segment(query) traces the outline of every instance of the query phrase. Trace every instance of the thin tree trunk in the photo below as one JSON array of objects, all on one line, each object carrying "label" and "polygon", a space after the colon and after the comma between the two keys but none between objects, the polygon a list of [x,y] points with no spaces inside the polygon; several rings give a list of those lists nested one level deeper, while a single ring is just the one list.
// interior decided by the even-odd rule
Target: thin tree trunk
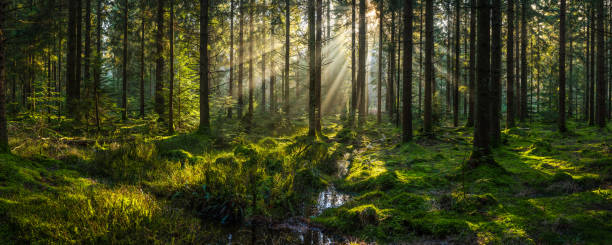
[{"label": "thin tree trunk", "polygon": [[[267,53],[266,46],[266,32],[265,28],[262,28],[261,35],[262,54],[261,55],[262,72],[261,79],[261,88],[262,98],[261,102],[262,112],[266,113],[266,57],[266,51]],[[266,3],[265,0],[264,0],[263,5],[264,10],[262,13],[261,18],[262,22],[262,26],[265,26],[265,22],[264,22],[267,9]]]},{"label": "thin tree trunk", "polygon": [[96,61],[94,71],[94,81],[93,88],[94,86],[95,106],[95,115],[96,127],[98,132],[100,131],[100,127],[99,104],[99,89],[101,77],[101,67],[102,63],[101,56],[101,45],[102,39],[101,35],[102,25],[102,0],[98,0],[97,7],[97,12],[96,43],[96,52],[95,57]]},{"label": "thin tree trunk", "polygon": [[404,142],[408,142],[412,140],[413,133],[412,132],[412,66],[413,32],[412,17],[413,19],[413,4],[412,0],[404,0],[404,15],[403,13],[404,21],[404,43],[403,66],[403,100],[402,141]]},{"label": "thin tree trunk", "polygon": [[435,77],[433,75],[434,70],[433,63],[433,51],[434,46],[433,33],[433,0],[426,0],[426,4],[425,37],[426,41],[425,46],[425,103],[424,126],[424,133],[429,135],[432,134],[432,88],[434,84]]},{"label": "thin tree trunk", "polygon": [[565,101],[566,97],[565,92],[566,79],[565,68],[565,61],[566,55],[565,51],[566,43],[566,0],[560,0],[560,35],[559,68],[559,110],[558,127],[560,132],[566,132],[567,130],[566,126],[565,105]]},{"label": "thin tree trunk", "polygon": [[200,120],[199,131],[207,134],[210,130],[209,107],[209,80],[208,76],[209,72],[208,51],[207,49],[208,43],[208,24],[209,20],[208,11],[209,5],[208,0],[200,0],[200,63],[199,61],[200,69]]},{"label": "thin tree trunk", "polygon": [[[321,93],[322,71],[322,24],[323,26],[322,17],[323,15],[322,0],[317,0],[316,13],[316,36],[315,45],[316,65],[316,69],[315,98],[315,127],[317,135],[321,135]],[[286,71],[284,75],[288,78],[288,60],[286,60]],[[288,57],[288,55],[285,56]]]},{"label": "thin tree trunk", "polygon": [[[270,56],[270,86],[269,90],[270,98],[270,110],[272,113],[276,113],[276,107],[275,86],[275,79],[274,62],[274,58]],[[270,46],[272,50],[274,47],[274,26],[273,22],[270,22],[270,33],[271,31]]]},{"label": "thin tree trunk", "polygon": [[454,75],[453,98],[453,126],[456,127],[458,126],[459,114],[459,90],[460,78],[461,74],[460,61],[460,35],[461,35],[460,31],[461,1],[459,0],[455,0],[456,15],[455,18],[455,56]]},{"label": "thin tree trunk", "polygon": [[140,57],[140,116],[143,120],[144,119],[145,113],[145,82],[144,78],[145,60],[144,62],[145,56],[145,51],[144,53],[145,43],[144,39],[145,33],[145,16],[144,12],[146,4],[145,6],[144,2],[141,7],[142,7],[141,20],[141,40],[140,46],[141,44],[140,52],[141,50]]},{"label": "thin tree trunk", "polygon": [[381,0],[379,7],[379,38],[378,61],[378,73],[377,96],[377,123],[381,123],[381,111],[382,107],[381,104],[382,100],[381,99],[382,93],[381,88],[382,90],[382,84],[383,64],[382,60],[383,40],[383,26],[384,10],[384,6],[382,1]]},{"label": "thin tree trunk", "polygon": [[466,127],[474,127],[475,94],[475,86],[476,74],[475,75],[476,66],[475,68],[476,54],[476,0],[471,0],[471,4],[470,29],[470,46],[469,75],[469,83],[468,87],[469,93],[469,109]]},{"label": "thin tree trunk", "polygon": [[389,119],[392,121],[395,113],[396,103],[394,83],[395,83],[395,71],[396,67],[395,50],[395,11],[391,11],[391,26],[390,30],[391,34],[390,48],[389,51],[390,73],[388,77],[389,83],[389,91],[390,102]]},{"label": "thin tree trunk", "polygon": [[490,128],[491,142],[493,146],[498,145],[501,141],[500,129],[501,95],[501,75],[502,44],[501,33],[502,23],[501,0],[493,0],[492,13],[492,31],[491,54],[491,72],[490,95],[491,116],[490,114],[491,122]]},{"label": "thin tree trunk", "polygon": [[315,100],[316,74],[316,55],[315,44],[316,40],[315,29],[315,0],[308,0],[308,42],[309,64],[309,104],[308,108],[309,128],[308,135],[314,137],[317,135],[315,119],[315,110],[316,104]]},{"label": "thin tree trunk", "polygon": [[249,36],[248,49],[249,53],[248,58],[249,68],[248,73],[249,71],[248,77],[249,81],[248,82],[248,122],[248,128],[250,128],[252,122],[253,108],[254,91],[253,70],[254,65],[253,44],[254,37],[253,30],[253,21],[254,13],[253,15],[254,7],[254,0],[249,0]]},{"label": "thin tree trunk", "polygon": [[590,6],[591,6],[590,10],[591,14],[590,32],[591,40],[590,59],[589,74],[590,72],[589,79],[589,84],[590,82],[589,91],[589,125],[594,127],[595,123],[595,65],[595,49],[596,51],[595,42],[595,33],[596,33],[595,29],[596,21],[595,16],[595,12],[592,1]]},{"label": "thin tree trunk", "polygon": [[86,97],[89,97],[91,84],[90,83],[91,79],[90,75],[91,51],[91,0],[86,0],[85,29],[85,39],[84,62],[84,85],[86,88]]},{"label": "thin tree trunk", "polygon": [[366,23],[366,0],[360,0],[359,7],[359,41],[358,49],[359,55],[358,74],[357,81],[359,88],[358,102],[359,108],[358,123],[359,127],[365,126],[366,114],[366,105],[365,101],[366,81],[365,83],[366,77],[365,70],[367,53],[366,52],[366,30],[367,32]]},{"label": "thin tree trunk", "polygon": [[127,109],[128,111],[127,104],[127,69],[128,59],[127,55],[128,41],[128,10],[129,12],[128,4],[128,0],[124,0],[124,18],[123,29],[124,27],[123,34],[123,51],[122,78],[122,111],[121,113],[122,117],[122,121],[127,121]]},{"label": "thin tree trunk", "polygon": [[606,81],[605,50],[605,32],[604,23],[606,19],[604,3],[603,0],[597,0],[598,5],[597,30],[597,73],[596,108],[597,110],[596,115],[596,119],[597,125],[601,128],[606,128],[606,114],[607,116],[606,107]]},{"label": "thin tree trunk", "polygon": [[[573,71],[573,51],[574,53],[573,46],[573,42],[572,21],[571,14],[570,14],[568,22],[569,24],[567,30],[566,28],[568,39],[569,37],[569,53],[568,57],[569,65],[569,75],[568,88],[569,86],[568,103],[567,118],[572,118],[573,116],[574,108],[575,108],[573,103],[575,101],[573,97],[574,93]],[[571,0],[570,3],[571,5]]]},{"label": "thin tree trunk", "polygon": [[[290,108],[289,91],[289,78],[290,44],[290,0],[285,0],[285,53],[284,82],[285,80],[284,89],[284,106],[285,106],[284,110],[288,117]],[[320,119],[320,110],[318,116]],[[320,125],[319,130],[320,132]],[[323,12],[318,12],[321,13]]]},{"label": "thin tree trunk", "polygon": [[[229,96],[233,104],[234,94],[233,87],[234,83],[233,79],[234,71],[233,72],[234,66],[233,62],[234,56],[234,0],[231,0],[230,3],[230,51],[229,77],[229,79],[228,83],[229,89],[228,94],[229,92]],[[228,108],[227,117],[231,119],[233,115],[232,108],[231,104]]]},{"label": "thin tree trunk", "polygon": [[522,123],[528,117],[527,96],[527,82],[528,74],[527,65],[528,67],[527,60],[527,22],[528,8],[526,0],[522,0],[521,7],[522,5],[521,22],[522,22],[521,27],[521,90],[520,97],[521,95],[520,104],[521,112],[519,118]]},{"label": "thin tree trunk", "polygon": [[6,37],[4,35],[4,23],[6,19],[6,8],[8,4],[5,0],[0,0],[0,153],[6,153],[10,152],[8,141],[7,121],[6,112],[6,101],[5,86],[6,82],[5,71],[5,45],[4,41]]},{"label": "thin tree trunk", "polygon": [[240,17],[239,22],[239,37],[238,60],[238,118],[241,119],[243,115],[243,107],[244,103],[243,98],[243,84],[244,62],[244,45],[243,40],[244,32],[243,34],[244,20],[244,0],[239,0],[239,13]]},{"label": "thin tree trunk", "polygon": [[355,74],[356,68],[356,59],[355,55],[356,45],[356,2],[358,0],[352,0],[351,5],[352,13],[351,11],[352,16],[351,27],[352,28],[351,35],[351,99],[349,111],[349,125],[353,126],[356,112],[357,102],[357,87]]},{"label": "thin tree trunk", "polygon": [[163,58],[163,43],[164,29],[163,25],[164,7],[164,0],[157,0],[157,22],[156,45],[156,66],[155,77],[156,81],[155,88],[155,111],[159,117],[158,121],[163,123],[164,119],[164,111],[163,80],[164,61]]},{"label": "thin tree trunk", "polygon": [[170,0],[170,11],[169,34],[169,47],[170,51],[169,58],[169,86],[168,107],[168,133],[173,135],[174,131],[174,80],[175,76],[174,67],[174,0]]}]

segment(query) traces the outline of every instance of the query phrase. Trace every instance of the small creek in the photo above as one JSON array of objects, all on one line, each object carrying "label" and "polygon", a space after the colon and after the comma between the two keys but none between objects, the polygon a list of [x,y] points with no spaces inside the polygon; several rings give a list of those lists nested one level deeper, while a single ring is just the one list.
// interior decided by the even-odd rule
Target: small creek
[{"label": "small creek", "polygon": [[[309,207],[305,205],[303,209],[304,216],[292,217],[285,220],[277,224],[254,224],[242,226],[236,229],[229,230],[225,239],[221,239],[217,244],[296,244],[319,245],[342,244],[348,240],[341,236],[327,232],[321,227],[311,224],[307,217],[318,216],[322,214],[324,210],[341,206],[349,200],[350,196],[346,194],[338,192],[332,183],[326,189],[318,193],[316,197],[316,204]],[[346,153],[343,157],[337,161],[338,167],[338,177],[342,177],[346,175],[349,164],[350,153]]]}]

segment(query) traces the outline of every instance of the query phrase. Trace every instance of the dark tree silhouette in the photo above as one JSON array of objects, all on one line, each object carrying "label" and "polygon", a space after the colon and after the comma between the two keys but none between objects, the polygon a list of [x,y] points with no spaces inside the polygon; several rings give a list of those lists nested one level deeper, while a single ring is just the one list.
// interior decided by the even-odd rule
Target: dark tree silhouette
[{"label": "dark tree silhouette", "polygon": [[404,10],[403,19],[404,28],[403,33],[404,39],[403,67],[403,83],[402,114],[403,118],[402,123],[402,141],[407,142],[412,140],[412,68],[413,30],[412,22],[413,14],[413,5],[412,0],[404,0]]}]

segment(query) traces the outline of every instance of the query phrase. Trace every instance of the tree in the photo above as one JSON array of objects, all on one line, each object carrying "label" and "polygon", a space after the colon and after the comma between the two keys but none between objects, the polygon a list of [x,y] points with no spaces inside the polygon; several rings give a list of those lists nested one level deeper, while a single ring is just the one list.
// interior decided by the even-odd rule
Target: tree
[{"label": "tree", "polygon": [[413,5],[412,0],[404,0],[404,12],[403,16],[404,26],[404,38],[403,69],[403,94],[402,103],[403,101],[402,139],[403,142],[408,142],[412,140],[412,69],[413,29],[412,23],[413,11]]},{"label": "tree", "polygon": [[606,124],[606,115],[607,117],[606,109],[606,77],[605,54],[607,53],[605,47],[605,39],[604,37],[606,32],[604,22],[606,21],[605,8],[603,0],[597,0],[597,13],[598,15],[596,19],[597,23],[597,69],[597,74],[596,107],[597,111],[595,116],[597,124],[600,128],[605,128]]},{"label": "tree", "polygon": [[[233,87],[234,83],[233,78],[234,80],[233,74],[234,76],[234,66],[233,62],[234,56],[234,0],[230,0],[230,36],[229,63],[230,61],[229,68],[229,76],[228,87],[229,91],[228,91],[230,99],[234,100],[234,89]],[[233,115],[232,110],[232,106],[231,106],[229,107],[228,108],[227,117],[231,119]]]},{"label": "tree", "polygon": [[[78,104],[79,96],[79,92],[80,88],[77,79],[76,67],[77,51],[76,47],[77,37],[76,29],[77,27],[77,12],[78,10],[77,5],[79,0],[69,0],[69,11],[67,47],[67,67],[66,100],[67,114],[75,119],[76,108]],[[24,95],[27,93],[23,93]]]},{"label": "tree", "polygon": [[5,0],[0,0],[0,153],[8,153],[9,151],[7,124],[6,109],[6,96],[5,92],[6,90],[5,59],[5,28],[6,8],[8,4]]},{"label": "tree", "polygon": [[[285,106],[284,110],[287,115],[289,114],[290,105],[289,94],[289,79],[290,43],[290,0],[285,0],[285,53],[284,82],[285,80],[284,89],[284,102],[285,100],[284,106]],[[322,14],[320,5],[319,8],[319,18],[322,18],[321,14]],[[320,112],[319,110],[318,115],[320,119]],[[317,129],[320,131],[320,124]],[[320,91],[319,93],[319,99],[320,97]]]},{"label": "tree", "polygon": [[356,0],[352,0],[351,5],[351,20],[352,18],[351,25],[351,95],[349,113],[349,125],[353,125],[355,117],[357,105],[357,84],[355,75],[356,67],[356,57],[355,53],[356,41]]},{"label": "tree", "polygon": [[163,52],[163,42],[164,30],[163,19],[164,12],[163,8],[164,4],[164,0],[157,0],[157,16],[156,23],[157,21],[156,44],[156,53],[155,55],[156,61],[155,78],[156,76],[155,93],[155,111],[159,117],[158,121],[163,123],[164,119],[164,107],[163,84],[163,71],[164,67]]},{"label": "tree", "polygon": [[395,23],[395,11],[392,10],[391,13],[391,27],[390,25],[391,39],[389,45],[389,66],[388,85],[388,89],[387,93],[389,98],[389,102],[388,111],[390,120],[393,120],[395,109],[396,104],[395,91],[394,85],[395,81],[395,67],[396,69],[395,62],[396,62],[395,55],[395,28],[396,30]]},{"label": "tree", "polygon": [[145,34],[145,4],[143,1],[141,8],[141,33],[140,46],[141,44],[140,51],[140,99],[140,117],[144,119],[145,113],[145,82],[144,77],[145,61],[145,38],[144,40]]},{"label": "tree", "polygon": [[169,71],[170,69],[169,76],[170,76],[169,81],[169,87],[168,108],[168,133],[173,135],[174,131],[174,107],[173,109],[174,103],[174,80],[175,76],[174,69],[174,0],[170,0],[170,11],[169,34],[169,47],[170,51],[169,58]]},{"label": "tree", "polygon": [[244,50],[243,35],[244,35],[243,31],[244,21],[244,4],[243,0],[239,0],[239,13],[240,17],[239,22],[239,32],[238,63],[238,118],[241,119],[243,115],[243,84],[244,62]]},{"label": "tree", "polygon": [[383,42],[383,29],[384,7],[384,1],[380,1],[379,6],[379,38],[378,61],[378,73],[377,96],[377,123],[381,122],[381,102],[382,90],[381,92],[382,86],[382,78],[383,70],[382,72],[383,66],[382,58]]},{"label": "tree", "polygon": [[308,108],[309,128],[308,135],[314,137],[317,135],[316,126],[315,110],[316,104],[315,88],[316,86],[316,62],[315,41],[316,37],[315,32],[315,0],[308,0],[308,42],[309,64],[309,103]]},{"label": "tree", "polygon": [[127,104],[127,69],[128,59],[127,55],[128,51],[128,27],[129,15],[128,10],[129,12],[128,0],[124,0],[124,11],[123,28],[124,26],[123,32],[123,50],[122,81],[122,109],[121,113],[122,117],[122,121],[127,121],[127,109],[128,111]]},{"label": "tree", "polygon": [[[84,83],[87,87],[87,95],[89,95],[90,87],[89,88],[91,79],[90,78],[91,46],[91,0],[86,0],[85,29],[85,39],[84,62]],[[49,88],[50,90],[50,85]]]},{"label": "tree", "polygon": [[469,53],[470,60],[469,61],[469,78],[468,87],[469,93],[468,110],[468,116],[466,126],[469,127],[473,127],[474,125],[475,96],[476,64],[476,4],[476,0],[471,0],[470,8],[471,12],[470,17],[470,33],[469,37],[470,41]]},{"label": "tree", "polygon": [[102,14],[102,0],[98,0],[97,6],[96,41],[96,49],[95,58],[96,60],[94,68],[94,84],[93,84],[95,100],[95,115],[96,127],[99,133],[100,130],[99,101],[99,91],[101,76],[101,67],[102,63],[101,56],[101,46],[102,38],[101,34],[102,28],[102,20],[101,22]]},{"label": "tree", "polygon": [[506,47],[507,51],[506,58],[506,69],[507,85],[506,89],[507,93],[506,100],[507,111],[506,116],[506,128],[511,128],[515,126],[515,122],[514,117],[515,113],[514,102],[514,59],[513,61],[514,53],[514,21],[512,21],[514,18],[514,0],[508,0],[507,13],[507,27],[508,25]]},{"label": "tree", "polygon": [[432,89],[434,82],[433,52],[434,47],[433,32],[433,0],[426,0],[425,21],[425,96],[424,125],[424,134],[432,134]]},{"label": "tree", "polygon": [[254,61],[253,63],[254,58],[253,47],[253,20],[254,16],[253,14],[254,8],[254,4],[253,0],[249,0],[249,36],[248,49],[249,53],[248,60],[249,68],[248,73],[249,71],[248,78],[248,113],[247,117],[248,127],[250,128],[252,120],[253,110],[254,88],[253,73]]},{"label": "tree", "polygon": [[209,85],[208,76],[209,72],[208,51],[207,47],[208,45],[208,25],[209,21],[208,12],[209,5],[208,0],[200,0],[200,70],[200,120],[199,131],[205,133],[209,132],[210,128],[209,117]]},{"label": "tree", "polygon": [[527,67],[528,67],[527,58],[527,19],[528,11],[527,0],[522,0],[521,5],[522,9],[521,14],[521,49],[520,53],[521,57],[521,69],[520,98],[520,107],[519,120],[523,123],[528,116],[527,97],[527,77],[528,72]]},{"label": "tree", "polygon": [[[315,57],[316,55],[315,66],[316,70],[315,76],[316,80],[315,87],[315,127],[317,135],[321,135],[321,91],[322,69],[322,27],[323,23],[322,18],[323,15],[322,0],[317,0],[316,5],[316,24]],[[288,69],[285,75],[287,75]],[[285,81],[288,83],[288,80]]]},{"label": "tree", "polygon": [[458,126],[459,116],[459,86],[461,74],[460,61],[460,38],[461,32],[460,28],[461,6],[461,0],[455,0],[455,7],[456,11],[455,16],[455,56],[454,75],[453,98],[453,126],[456,127]]},{"label": "tree", "polygon": [[560,42],[559,55],[559,111],[558,126],[560,132],[566,132],[567,130],[565,120],[566,122],[565,113],[565,102],[566,98],[565,91],[566,80],[565,67],[565,62],[566,32],[566,0],[560,0],[560,37],[559,44]]},{"label": "tree", "polygon": [[[489,125],[490,115],[489,94],[490,64],[490,20],[491,20],[488,0],[477,0],[477,32],[478,36],[477,41],[478,48],[477,49],[476,66],[477,70],[476,95],[474,135],[473,150],[470,159],[470,164],[472,168],[482,164],[486,164],[492,161],[489,143]],[[499,5],[494,7],[500,7]]]},{"label": "tree", "polygon": [[491,111],[491,123],[490,127],[491,142],[493,146],[498,145],[501,141],[500,129],[501,95],[501,61],[502,51],[501,28],[502,23],[501,16],[501,0],[493,0],[492,11],[492,21],[491,64],[490,101]]},{"label": "tree", "polygon": [[[261,36],[260,43],[263,47],[261,49],[261,63],[262,67],[261,82],[261,106],[262,112],[266,113],[266,74],[265,76],[266,70],[266,53],[267,51],[265,46],[266,42],[266,29],[265,27],[261,29]],[[267,9],[266,2],[265,0],[263,2],[263,8],[261,18],[261,23],[262,27],[265,26],[265,17]]]}]

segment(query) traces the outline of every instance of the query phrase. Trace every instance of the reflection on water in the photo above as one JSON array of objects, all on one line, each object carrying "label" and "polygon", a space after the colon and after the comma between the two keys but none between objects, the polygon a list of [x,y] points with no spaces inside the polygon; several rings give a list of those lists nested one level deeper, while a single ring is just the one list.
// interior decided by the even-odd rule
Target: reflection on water
[{"label": "reflection on water", "polygon": [[[294,244],[323,245],[342,244],[346,242],[343,237],[327,233],[321,228],[311,224],[307,218],[301,217],[293,217],[287,219],[280,223],[272,224],[252,224],[244,226],[228,231],[228,235],[217,244]],[[337,192],[334,186],[330,185],[327,189],[319,193],[316,205],[309,207],[304,207],[305,217],[315,216],[319,215],[326,209],[340,206],[350,199],[348,195]]]}]

